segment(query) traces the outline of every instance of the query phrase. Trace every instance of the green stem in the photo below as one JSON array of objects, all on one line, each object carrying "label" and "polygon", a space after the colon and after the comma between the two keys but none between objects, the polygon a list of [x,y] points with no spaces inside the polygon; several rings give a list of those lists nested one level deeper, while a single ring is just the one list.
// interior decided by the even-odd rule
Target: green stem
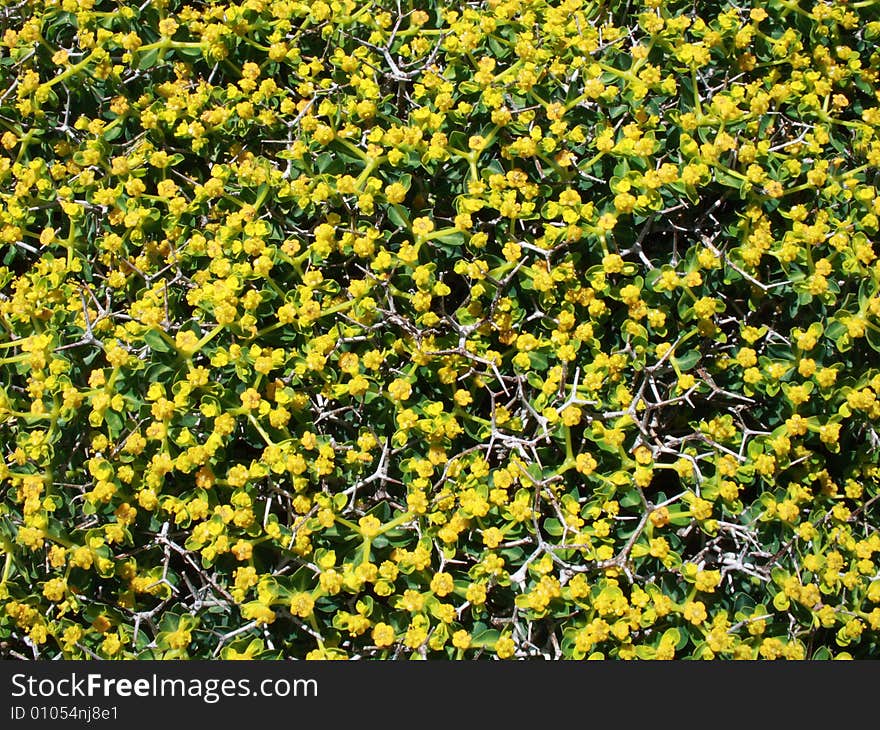
[{"label": "green stem", "polygon": [[2,541],[2,548],[6,555],[2,578],[0,578],[0,586],[5,585],[11,572],[13,564],[13,544],[8,540],[4,538]]},{"label": "green stem", "polygon": [[408,511],[403,513],[402,513],[388,522],[382,525],[378,534],[381,535],[409,521],[413,518],[414,514]]},{"label": "green stem", "polygon": [[197,343],[195,352],[201,351],[206,344],[224,329],[224,325],[220,325],[218,324],[209,332],[200,339]]},{"label": "green stem", "polygon": [[249,420],[254,427],[269,446],[273,446],[275,445],[271,438],[263,428],[259,422],[251,412],[247,414]]},{"label": "green stem", "polygon": [[78,63],[70,66],[57,76],[42,84],[40,88],[42,90],[48,89],[55,85],[64,81],[71,76],[86,68],[93,59],[96,51],[92,50],[89,54]]},{"label": "green stem", "polygon": [[11,364],[25,361],[30,357],[30,353],[21,353],[21,354],[4,358],[0,358],[0,365],[7,364]]}]

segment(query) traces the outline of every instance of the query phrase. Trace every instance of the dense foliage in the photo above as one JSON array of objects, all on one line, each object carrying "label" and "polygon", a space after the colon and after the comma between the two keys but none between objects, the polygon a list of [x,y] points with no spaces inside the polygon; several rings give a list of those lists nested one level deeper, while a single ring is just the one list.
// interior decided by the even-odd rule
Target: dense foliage
[{"label": "dense foliage", "polygon": [[880,607],[878,500],[880,493],[880,269],[874,247],[880,212],[880,7],[875,0],[777,0],[751,5],[671,0],[243,1],[5,0],[0,18],[0,654],[14,657],[203,658],[511,658],[805,658],[877,656]]}]

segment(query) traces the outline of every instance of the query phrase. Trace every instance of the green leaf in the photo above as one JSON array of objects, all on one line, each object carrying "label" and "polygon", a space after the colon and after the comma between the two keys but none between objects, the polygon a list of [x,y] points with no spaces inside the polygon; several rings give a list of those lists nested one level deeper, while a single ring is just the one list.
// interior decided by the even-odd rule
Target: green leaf
[{"label": "green leaf", "polygon": [[544,530],[547,534],[553,537],[560,537],[563,533],[563,527],[559,520],[551,517],[546,519],[543,524]]},{"label": "green leaf", "polygon": [[119,413],[109,409],[104,414],[104,420],[112,435],[116,436],[120,434],[123,428],[123,420]]},{"label": "green leaf", "polygon": [[406,214],[401,206],[397,204],[392,204],[387,210],[389,219],[393,224],[399,228],[406,229],[410,228],[410,223]]},{"label": "green leaf", "polygon": [[142,70],[150,69],[155,65],[158,58],[160,49],[156,48],[139,55],[137,69]]},{"label": "green leaf", "polygon": [[494,648],[495,644],[500,636],[500,632],[495,629],[487,629],[475,635],[470,646],[477,648]]},{"label": "green leaf", "polygon": [[701,359],[701,353],[696,349],[692,349],[681,355],[673,355],[671,359],[672,359],[677,367],[683,372],[691,370]]},{"label": "green leaf", "polygon": [[877,352],[880,352],[880,332],[874,328],[870,322],[865,331],[865,340],[871,348]]},{"label": "green leaf", "polygon": [[200,58],[202,55],[202,51],[200,47],[178,47],[173,49],[175,54],[187,58],[195,60]]},{"label": "green leaf", "polygon": [[172,348],[159,331],[155,329],[149,329],[143,336],[144,341],[154,352],[169,352]]},{"label": "green leaf", "polygon": [[781,591],[774,596],[772,604],[773,603],[774,608],[780,611],[787,611],[790,606],[790,601],[786,594]]}]

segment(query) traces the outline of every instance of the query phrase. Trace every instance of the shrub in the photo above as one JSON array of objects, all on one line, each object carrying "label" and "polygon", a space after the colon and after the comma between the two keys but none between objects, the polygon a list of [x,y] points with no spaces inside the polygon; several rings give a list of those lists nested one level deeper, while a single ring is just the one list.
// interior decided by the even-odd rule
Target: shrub
[{"label": "shrub", "polygon": [[873,2],[774,0],[751,8],[726,2],[485,0],[466,4],[377,0],[112,3],[106,0],[30,0],[5,7],[0,68],[0,446],[1,638],[8,656],[140,658],[511,658],[811,658],[876,656],[880,606],[877,563],[880,271],[873,244],[878,228],[880,20]]}]

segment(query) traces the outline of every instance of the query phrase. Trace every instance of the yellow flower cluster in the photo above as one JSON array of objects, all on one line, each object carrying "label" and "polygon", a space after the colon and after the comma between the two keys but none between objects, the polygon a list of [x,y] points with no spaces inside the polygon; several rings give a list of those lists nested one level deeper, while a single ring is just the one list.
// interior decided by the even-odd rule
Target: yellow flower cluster
[{"label": "yellow flower cluster", "polygon": [[469,4],[275,0],[130,4],[35,0],[4,9],[0,113],[0,633],[12,656],[136,658],[721,658],[760,659],[876,656],[880,616],[877,501],[880,490],[880,266],[874,244],[880,225],[880,23],[871,2],[785,0],[758,7],[673,0],[481,0]]}]

